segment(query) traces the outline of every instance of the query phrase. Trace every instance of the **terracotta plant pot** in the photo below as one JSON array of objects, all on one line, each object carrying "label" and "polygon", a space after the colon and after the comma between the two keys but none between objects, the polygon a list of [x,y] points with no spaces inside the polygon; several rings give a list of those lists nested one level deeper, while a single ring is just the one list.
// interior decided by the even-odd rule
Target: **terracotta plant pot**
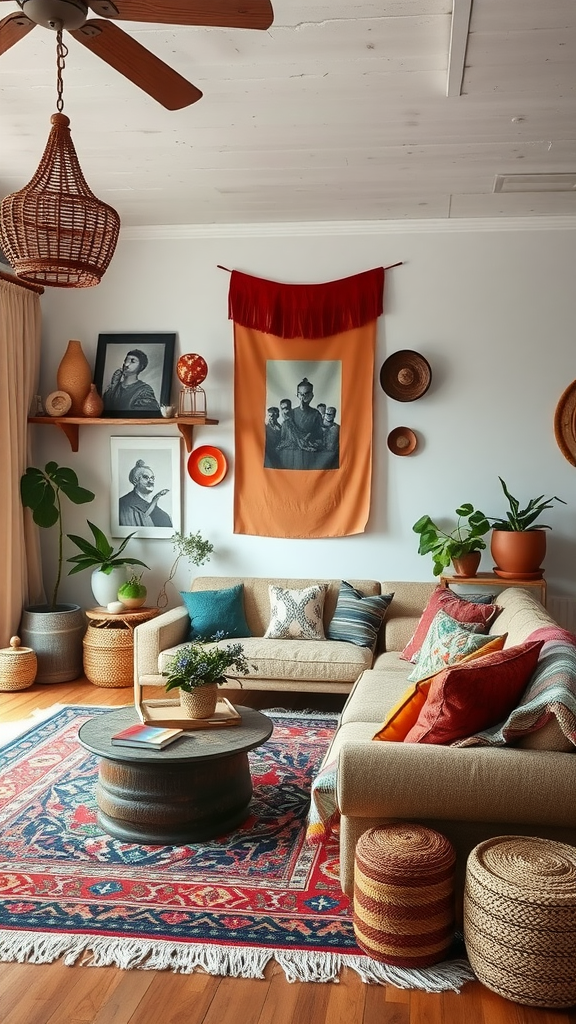
[{"label": "terracotta plant pot", "polygon": [[495,573],[504,577],[515,578],[540,578],[543,574],[541,566],[546,553],[546,530],[536,529],[524,531],[511,531],[493,530],[491,541],[491,552],[495,562]]},{"label": "terracotta plant pot", "polygon": [[456,575],[466,577],[472,577],[476,575],[481,559],[481,551],[473,551],[452,560],[452,564]]},{"label": "terracotta plant pot", "polygon": [[215,713],[218,697],[218,687],[216,683],[212,683],[196,687],[190,692],[180,689],[180,704],[189,718],[204,719],[209,718]]}]

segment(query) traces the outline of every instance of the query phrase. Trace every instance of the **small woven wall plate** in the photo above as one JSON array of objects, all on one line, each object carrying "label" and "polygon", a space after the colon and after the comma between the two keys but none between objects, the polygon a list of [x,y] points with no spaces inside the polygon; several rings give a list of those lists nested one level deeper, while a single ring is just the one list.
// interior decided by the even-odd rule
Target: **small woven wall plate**
[{"label": "small woven wall plate", "polygon": [[431,367],[423,356],[412,350],[400,350],[389,356],[382,366],[380,372],[380,384],[385,393],[393,399],[404,402],[413,401],[423,396],[429,388],[432,377]]},{"label": "small woven wall plate", "polygon": [[416,435],[410,428],[401,426],[394,429],[389,433],[387,440],[387,446],[392,453],[399,456],[404,456],[411,455],[417,447],[417,439]]},{"label": "small woven wall plate", "polygon": [[71,409],[72,401],[71,396],[67,393],[63,391],[55,391],[47,396],[45,403],[45,407],[47,414],[53,417],[57,417],[64,416]]},{"label": "small woven wall plate", "polygon": [[192,480],[202,486],[213,486],[220,483],[225,477],[227,470],[227,461],[222,451],[216,447],[208,446],[201,446],[193,451],[189,457],[187,465],[188,472]]},{"label": "small woven wall plate", "polygon": [[559,400],[555,411],[554,426],[555,439],[562,453],[572,466],[576,466],[576,381],[573,381],[565,390]]}]

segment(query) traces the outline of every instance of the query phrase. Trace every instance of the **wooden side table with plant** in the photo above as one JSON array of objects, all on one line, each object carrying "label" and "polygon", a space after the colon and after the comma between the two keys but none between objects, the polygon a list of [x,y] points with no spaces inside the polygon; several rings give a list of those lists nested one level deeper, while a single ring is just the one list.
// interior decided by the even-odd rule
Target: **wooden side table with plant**
[{"label": "wooden side table with plant", "polygon": [[133,658],[133,631],[136,626],[153,618],[159,614],[159,609],[142,607],[136,610],[127,609],[119,613],[110,613],[104,608],[98,607],[85,611],[89,623],[83,641],[84,659],[84,674],[95,685],[103,687],[132,687],[134,679]]}]

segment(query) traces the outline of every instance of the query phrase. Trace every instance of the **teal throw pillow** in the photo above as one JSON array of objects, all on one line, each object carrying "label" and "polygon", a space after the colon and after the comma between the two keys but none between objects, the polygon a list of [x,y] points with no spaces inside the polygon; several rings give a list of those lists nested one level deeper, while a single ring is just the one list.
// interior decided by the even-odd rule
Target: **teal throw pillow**
[{"label": "teal throw pillow", "polygon": [[191,625],[187,639],[190,641],[201,638],[212,638],[219,633],[223,633],[225,638],[237,638],[250,637],[252,634],[246,621],[243,599],[243,583],[232,587],[215,590],[180,592],[190,617]]},{"label": "teal throw pillow", "polygon": [[411,682],[418,682],[431,676],[448,667],[456,664],[468,655],[493,641],[495,637],[478,632],[484,626],[472,623],[461,623],[440,609],[434,617],[424,640],[414,668],[407,678]]},{"label": "teal throw pillow", "polygon": [[358,646],[373,648],[376,642],[379,630],[394,594],[366,596],[362,594],[346,581],[341,581],[338,599],[335,611],[326,631],[327,639],[352,643]]}]

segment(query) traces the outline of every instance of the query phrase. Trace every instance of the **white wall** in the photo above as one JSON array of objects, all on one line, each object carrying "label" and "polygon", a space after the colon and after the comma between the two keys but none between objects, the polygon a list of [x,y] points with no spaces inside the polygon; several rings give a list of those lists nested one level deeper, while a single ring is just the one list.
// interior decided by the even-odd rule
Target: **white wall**
[{"label": "white wall", "polygon": [[[460,502],[469,501],[495,517],[505,511],[498,475],[522,501],[541,494],[556,494],[568,501],[545,515],[551,526],[545,570],[551,594],[576,596],[576,473],[555,444],[553,414],[563,389],[576,377],[575,338],[576,310],[576,225],[542,220],[491,225],[462,222],[353,226],[337,225],[248,229],[217,229],[211,234],[183,228],[126,231],[107,273],[98,288],[79,290],[47,289],[42,301],[44,316],[41,394],[56,390],[56,370],[69,338],[80,338],[89,361],[94,362],[99,331],[176,331],[179,353],[193,351],[205,356],[209,366],[206,388],[209,413],[220,425],[196,428],[195,443],[221,446],[231,467],[222,485],[202,488],[188,478],[183,450],[184,531],[200,531],[213,542],[217,551],[204,571],[223,574],[431,579],[431,559],[418,555],[412,524],[425,512],[436,518],[449,517]],[[232,531],[234,472],[233,415],[233,336],[226,309],[229,277],[217,264],[275,280],[298,283],[327,281],[400,260],[404,264],[386,274],[384,315],[380,318],[374,390],[375,417],[372,506],[367,533],[349,538],[308,541],[236,536]],[[141,428],[80,427],[80,451],[74,455],[59,429],[32,426],[35,459],[42,464],[50,458],[75,469],[82,484],[95,490],[98,498],[90,506],[65,508],[65,531],[86,533],[86,516],[109,532],[109,437],[138,434]],[[378,384],[379,367],[390,352],[411,347],[429,359],[434,377],[429,392],[417,402],[401,403],[388,399]],[[173,558],[170,541],[133,540],[130,552],[148,562],[153,571],[145,574],[152,604]],[[419,437],[419,448],[410,458],[392,456],[385,445],[388,432],[397,425],[412,427]],[[87,572],[64,580],[59,598],[92,606]],[[43,534],[46,586],[52,583],[55,565],[53,531]],[[176,431],[175,427],[144,428],[149,436]],[[176,581],[183,589],[190,574],[182,565]],[[481,569],[491,569],[490,554],[484,551]]]}]

